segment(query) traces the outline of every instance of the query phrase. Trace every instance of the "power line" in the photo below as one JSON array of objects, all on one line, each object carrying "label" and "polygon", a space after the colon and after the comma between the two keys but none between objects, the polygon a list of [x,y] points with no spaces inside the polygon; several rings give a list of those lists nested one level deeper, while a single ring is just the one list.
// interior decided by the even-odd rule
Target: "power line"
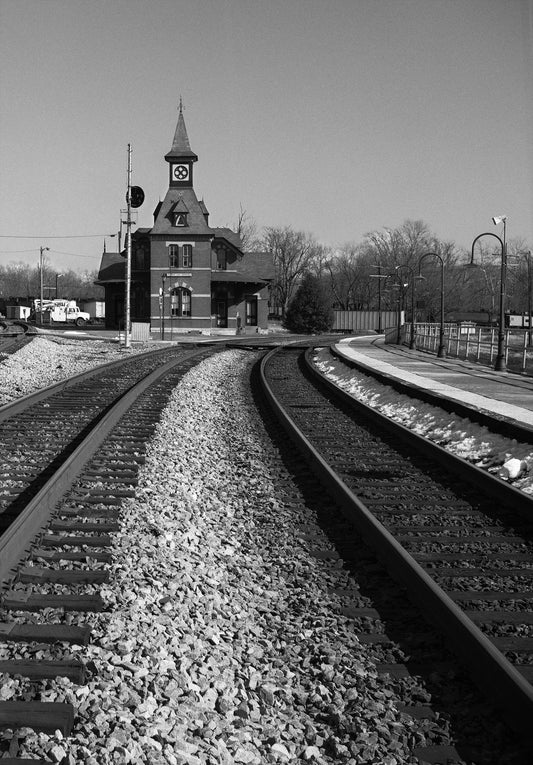
[{"label": "power line", "polygon": [[[100,258],[102,254],[92,255],[83,255],[85,254],[58,251],[51,249],[49,251],[56,254],[60,254],[69,256],[91,258]],[[30,250],[2,251],[0,251],[0,255],[7,254],[11,254],[34,253],[38,253],[40,249],[32,249]]]},{"label": "power line", "polygon": [[54,249],[50,249],[51,254],[52,253],[66,255],[71,256],[89,258],[101,258],[101,254],[93,255],[86,255],[78,253],[74,253],[52,250]]},{"label": "power line", "polygon": [[7,251],[0,251],[0,254],[5,254],[24,253],[29,253],[38,252],[38,249],[33,249],[29,250],[25,250]]},{"label": "power line", "polygon": [[86,238],[109,237],[114,237],[118,235],[115,233],[108,234],[80,235],[69,235],[47,236],[36,236],[32,235],[28,236],[20,235],[0,235],[0,238],[6,238],[29,239],[55,239],[78,238]]}]

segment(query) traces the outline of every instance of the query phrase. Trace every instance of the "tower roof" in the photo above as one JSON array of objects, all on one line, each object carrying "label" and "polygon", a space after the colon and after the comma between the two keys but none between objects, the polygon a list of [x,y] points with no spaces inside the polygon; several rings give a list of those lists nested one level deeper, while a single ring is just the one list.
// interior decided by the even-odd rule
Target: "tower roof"
[{"label": "tower roof", "polygon": [[178,120],[171,149],[165,156],[166,161],[170,161],[176,159],[183,159],[187,158],[197,162],[198,157],[191,149],[183,115],[183,109],[181,97],[180,98]]}]

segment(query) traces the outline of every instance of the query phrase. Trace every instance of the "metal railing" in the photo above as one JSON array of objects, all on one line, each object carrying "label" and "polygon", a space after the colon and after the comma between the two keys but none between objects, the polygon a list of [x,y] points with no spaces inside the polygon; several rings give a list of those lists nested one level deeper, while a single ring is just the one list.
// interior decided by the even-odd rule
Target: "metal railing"
[{"label": "metal railing", "polygon": [[[463,324],[445,323],[445,339],[446,355],[473,361],[490,366],[494,366],[498,349],[498,328]],[[533,346],[529,346],[529,334],[527,329],[505,329],[505,363],[510,371],[533,376]],[[419,350],[423,350],[432,353],[437,353],[439,339],[439,323],[415,323],[415,347]],[[410,323],[402,326],[402,344],[409,344],[410,332]]]}]

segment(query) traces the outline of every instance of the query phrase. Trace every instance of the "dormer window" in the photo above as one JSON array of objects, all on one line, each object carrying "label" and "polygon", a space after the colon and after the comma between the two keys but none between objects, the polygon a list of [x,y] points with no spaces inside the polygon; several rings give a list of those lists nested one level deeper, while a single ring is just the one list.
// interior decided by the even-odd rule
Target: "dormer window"
[{"label": "dormer window", "polygon": [[179,227],[183,227],[187,226],[187,213],[181,212],[176,212],[174,215],[174,226]]}]

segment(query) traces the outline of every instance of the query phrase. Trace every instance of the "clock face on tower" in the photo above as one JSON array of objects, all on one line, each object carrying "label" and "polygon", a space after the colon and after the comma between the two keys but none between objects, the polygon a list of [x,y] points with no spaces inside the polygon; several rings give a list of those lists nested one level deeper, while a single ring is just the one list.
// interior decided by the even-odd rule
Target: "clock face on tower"
[{"label": "clock face on tower", "polygon": [[185,164],[173,164],[172,167],[172,176],[173,180],[178,181],[188,181],[190,177],[190,169],[189,165]]}]

